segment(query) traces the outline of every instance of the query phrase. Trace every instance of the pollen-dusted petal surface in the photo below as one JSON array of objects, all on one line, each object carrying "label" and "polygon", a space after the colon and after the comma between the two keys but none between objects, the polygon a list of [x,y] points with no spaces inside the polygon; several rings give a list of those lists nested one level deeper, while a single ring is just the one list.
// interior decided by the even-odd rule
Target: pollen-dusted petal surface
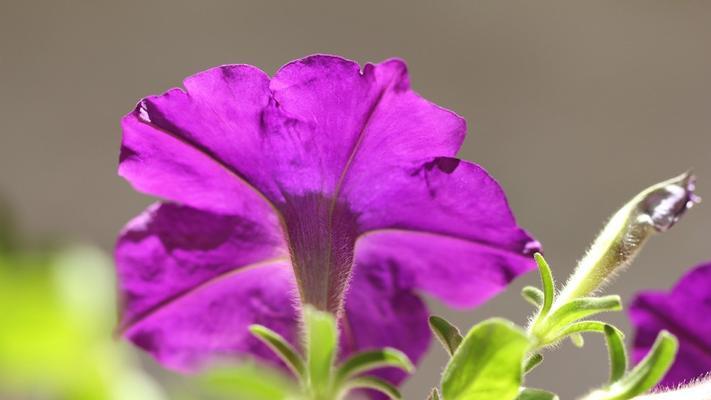
[{"label": "pollen-dusted petal surface", "polygon": [[659,331],[665,328],[679,339],[679,349],[676,360],[660,384],[662,386],[675,386],[681,383],[690,381],[711,371],[711,262],[698,266],[683,277],[670,292],[649,291],[638,294],[629,309],[630,318],[636,329],[635,333],[633,358],[636,362],[642,359],[651,347]]},{"label": "pollen-dusted petal surface", "polygon": [[165,365],[180,370],[190,370],[216,356],[255,352],[266,357],[270,353],[249,336],[247,325],[261,323],[294,339],[296,316],[294,309],[297,293],[285,245],[277,226],[266,216],[253,220],[232,216],[224,216],[172,204],[156,204],[130,223],[119,238],[116,253],[119,287],[122,297],[122,316],[119,329],[135,343],[150,352]]}]

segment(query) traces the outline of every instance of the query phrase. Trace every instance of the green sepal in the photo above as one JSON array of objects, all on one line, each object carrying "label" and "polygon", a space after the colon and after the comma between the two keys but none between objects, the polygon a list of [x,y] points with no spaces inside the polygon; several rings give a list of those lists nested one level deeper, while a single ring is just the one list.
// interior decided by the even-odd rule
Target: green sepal
[{"label": "green sepal", "polygon": [[297,377],[303,377],[305,372],[304,362],[300,355],[295,350],[283,337],[274,331],[262,325],[255,324],[250,326],[249,327],[249,331],[257,338],[269,347],[289,368]]},{"label": "green sepal", "polygon": [[523,373],[526,374],[533,370],[535,368],[542,362],[544,358],[542,354],[540,353],[536,353],[532,355],[524,362]]},{"label": "green sepal", "polygon": [[308,386],[312,393],[318,397],[323,396],[331,390],[333,368],[338,342],[338,333],[336,323],[334,318],[330,313],[319,311],[307,304],[304,308],[305,336],[306,360],[306,366]]},{"label": "green sepal", "polygon": [[548,264],[540,253],[535,253],[534,258],[538,267],[542,284],[543,292],[543,302],[539,314],[542,317],[547,315],[552,306],[554,298],[555,287],[552,272]]},{"label": "green sepal", "polygon": [[351,356],[342,363],[338,368],[336,374],[336,381],[341,382],[359,374],[376,368],[387,367],[393,367],[401,369],[409,373],[414,372],[414,367],[407,355],[397,349],[389,348],[384,349],[360,352]]},{"label": "green sepal", "polygon": [[459,329],[443,318],[435,316],[431,316],[428,321],[430,328],[449,355],[452,356],[460,345],[463,339]]},{"label": "green sepal", "polygon": [[345,385],[345,390],[360,389],[370,389],[378,391],[386,395],[391,399],[396,400],[403,399],[398,389],[390,383],[378,378],[370,376],[362,376],[349,380]]},{"label": "green sepal", "polygon": [[624,343],[624,339],[620,331],[611,325],[605,324],[604,329],[608,350],[610,365],[610,375],[609,382],[612,384],[622,378],[627,369],[627,356]]},{"label": "green sepal", "polygon": [[525,388],[521,388],[519,393],[515,400],[559,400],[559,397],[554,393],[539,389]]},{"label": "green sepal", "polygon": [[678,347],[678,342],[676,338],[668,332],[663,330],[658,335],[651,349],[641,362],[621,378],[614,383],[604,388],[594,391],[584,398],[584,400],[627,400],[639,395],[645,393],[656,385],[664,376],[674,361]]},{"label": "green sepal", "polygon": [[531,304],[537,307],[541,307],[544,302],[544,295],[543,291],[535,287],[531,286],[526,286],[521,290],[521,294],[524,299]]},{"label": "green sepal", "polygon": [[447,365],[443,374],[442,383],[442,394],[445,399],[462,400],[490,400],[513,399],[518,393],[522,378],[523,360],[530,346],[528,336],[518,327],[509,321],[497,318],[493,318],[482,322],[474,326],[467,334]]}]

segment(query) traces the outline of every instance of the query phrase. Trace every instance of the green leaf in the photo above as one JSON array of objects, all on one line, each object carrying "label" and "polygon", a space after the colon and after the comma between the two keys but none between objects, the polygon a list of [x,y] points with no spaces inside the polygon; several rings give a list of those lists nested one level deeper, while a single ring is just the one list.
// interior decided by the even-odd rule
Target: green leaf
[{"label": "green leaf", "polygon": [[546,335],[545,342],[552,342],[558,337],[555,333],[565,326],[576,321],[602,312],[611,311],[617,311],[622,309],[620,297],[616,295],[600,297],[580,298],[574,299],[558,308],[554,311],[544,320],[543,326],[535,328],[539,331],[542,330]]},{"label": "green leaf", "polygon": [[429,319],[429,326],[439,341],[450,355],[453,355],[463,339],[459,329],[441,317],[431,316]]},{"label": "green leaf", "polygon": [[657,384],[663,377],[673,362],[678,348],[678,341],[673,335],[666,331],[661,331],[657,337],[653,346],[650,351],[641,362],[619,380],[605,388],[594,391],[584,398],[584,400],[627,400],[646,392]]},{"label": "green leaf", "polygon": [[521,292],[522,297],[531,304],[537,307],[541,307],[544,302],[544,293],[539,289],[535,287],[531,286],[525,286]]},{"label": "green leaf", "polygon": [[526,360],[524,364],[523,373],[526,374],[528,373],[536,367],[542,362],[544,358],[542,354],[540,353],[535,353]]},{"label": "green leaf", "polygon": [[548,264],[540,253],[535,253],[534,258],[537,264],[539,271],[542,283],[544,297],[543,298],[543,304],[540,311],[540,315],[543,316],[547,315],[551,308],[554,298],[555,287],[551,270]]},{"label": "green leaf", "polygon": [[[568,325],[562,329],[558,332],[557,337],[561,339],[569,335],[576,333],[593,332],[604,333],[605,329],[606,323],[599,321],[580,321]],[[624,339],[624,334],[620,330],[613,326],[609,325],[612,329],[616,330],[619,335]]]},{"label": "green leaf", "polygon": [[604,331],[609,354],[610,366],[610,382],[611,384],[622,378],[627,368],[627,356],[623,337],[618,329],[610,325],[606,324],[604,327]]},{"label": "green leaf", "polygon": [[436,389],[438,388],[433,388],[428,397],[427,400],[440,400],[441,396],[440,398],[439,391]]},{"label": "green leaf", "polygon": [[493,318],[477,324],[469,331],[449,362],[444,372],[442,380],[442,394],[445,399],[460,400],[513,400],[518,393],[522,377],[523,359],[530,345],[527,335],[518,327],[509,321]]},{"label": "green leaf", "polygon": [[[607,324],[600,321],[579,321],[568,325],[561,329],[556,333],[550,336],[554,338],[547,341],[550,343],[555,343],[565,338],[576,334],[588,332],[604,333],[604,328]],[[609,326],[616,331],[623,339],[624,337],[623,332],[611,325]]]},{"label": "green leaf", "polygon": [[282,336],[270,329],[262,325],[254,324],[249,327],[250,332],[261,341],[267,345],[271,350],[279,356],[297,377],[303,377],[305,372],[303,359],[300,356],[286,340]]},{"label": "green leaf", "polygon": [[334,317],[329,313],[316,310],[313,306],[306,305],[304,308],[306,348],[306,360],[309,386],[314,393],[322,395],[329,392],[332,381],[333,364],[338,343],[337,328]]},{"label": "green leaf", "polygon": [[554,393],[539,389],[526,388],[522,388],[515,400],[559,400],[559,397]]},{"label": "green leaf", "polygon": [[295,385],[275,371],[264,368],[259,368],[252,364],[244,364],[237,367],[216,369],[203,374],[200,378],[201,385],[209,392],[240,400],[282,400],[288,398],[296,392]]},{"label": "green leaf", "polygon": [[400,351],[392,348],[385,348],[385,349],[361,352],[353,355],[343,362],[338,369],[336,377],[337,381],[343,381],[361,373],[372,369],[384,367],[394,367],[399,368],[409,373],[414,372],[414,367],[407,355]]},{"label": "green leaf", "polygon": [[359,389],[370,389],[378,391],[386,395],[391,399],[397,400],[402,399],[402,397],[398,389],[391,384],[381,379],[369,376],[364,376],[362,377],[354,378],[347,382],[345,386],[346,390]]}]

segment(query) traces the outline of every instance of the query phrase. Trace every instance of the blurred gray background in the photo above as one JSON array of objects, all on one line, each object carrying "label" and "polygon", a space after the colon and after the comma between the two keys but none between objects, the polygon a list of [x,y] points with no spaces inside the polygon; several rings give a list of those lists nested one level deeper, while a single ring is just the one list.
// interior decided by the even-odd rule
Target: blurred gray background
[{"label": "blurred gray background", "polygon": [[[469,122],[469,135],[460,156],[483,164],[504,186],[521,224],[541,239],[558,280],[563,280],[607,217],[639,189],[693,167],[699,176],[700,196],[711,192],[711,1],[355,1],[345,2],[147,1],[0,1],[0,193],[13,204],[26,234],[97,243],[109,251],[119,228],[152,200],[135,192],[115,174],[120,139],[119,120],[143,96],[178,86],[184,77],[211,66],[227,63],[251,63],[271,73],[289,60],[313,53],[334,53],[363,62],[398,56],[408,60],[413,87],[426,97],[463,115]],[[711,258],[711,206],[702,204],[668,234],[654,238],[637,261],[610,289],[628,300],[641,288],[667,288],[690,266]],[[601,339],[591,336],[582,351],[566,344],[531,375],[528,384],[556,391],[566,400],[606,380],[606,356]],[[509,291],[477,310],[454,313],[431,301],[433,312],[446,315],[465,328],[488,316],[499,315],[524,323],[530,308],[518,297],[521,286],[538,281],[533,273],[517,281]],[[433,343],[428,357],[404,389],[406,399],[424,399],[445,362],[445,353]],[[628,330],[624,313],[608,317]]]}]

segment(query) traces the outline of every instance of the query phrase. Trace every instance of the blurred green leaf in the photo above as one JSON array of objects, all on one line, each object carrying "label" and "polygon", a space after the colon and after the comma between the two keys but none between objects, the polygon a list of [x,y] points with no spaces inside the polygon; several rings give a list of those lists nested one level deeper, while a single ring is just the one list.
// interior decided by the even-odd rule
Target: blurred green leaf
[{"label": "blurred green leaf", "polygon": [[[563,338],[574,333],[596,332],[600,333],[604,333],[606,323],[599,321],[579,321],[568,325],[562,329],[557,333],[557,338]],[[610,327],[616,330],[619,335],[624,338],[624,334],[615,327],[610,325]]]},{"label": "blurred green leaf", "polygon": [[561,337],[556,333],[567,326],[567,325],[579,320],[602,312],[613,311],[617,311],[622,309],[620,297],[616,295],[609,295],[611,296],[598,297],[576,298],[564,304],[553,311],[534,328],[537,335],[542,338],[544,343],[552,343]]},{"label": "blurred green leaf", "polygon": [[337,381],[341,382],[359,374],[376,368],[385,367],[393,367],[401,369],[409,373],[414,372],[414,367],[407,355],[400,351],[392,348],[384,348],[386,349],[368,351],[357,353],[351,356],[342,363],[338,369],[336,377]]},{"label": "blurred green leaf", "polygon": [[220,367],[203,374],[201,380],[207,391],[219,394],[234,400],[282,400],[295,397],[299,389],[289,379],[273,370],[262,368],[250,363],[246,363],[235,367],[228,368]]},{"label": "blurred green leaf", "polygon": [[520,392],[516,398],[516,400],[559,400],[559,397],[554,393],[539,389],[526,388],[522,388]]},{"label": "blurred green leaf", "polygon": [[544,358],[542,354],[540,353],[536,353],[532,355],[524,362],[524,366],[523,370],[524,374],[528,373],[536,367],[542,362]]},{"label": "blurred green leaf", "polygon": [[626,400],[645,393],[656,385],[664,376],[673,362],[678,348],[678,341],[673,335],[666,331],[660,331],[654,344],[647,355],[631,370],[620,379],[614,383],[604,388],[594,391],[585,397],[584,400]]},{"label": "blurred green leaf", "polygon": [[614,383],[622,377],[626,371],[627,367],[627,356],[623,336],[619,330],[610,325],[606,324],[604,328],[610,363],[610,383]]},{"label": "blurred green leaf", "polygon": [[468,400],[511,400],[517,396],[522,379],[522,363],[530,344],[526,334],[518,327],[509,321],[494,318],[475,325],[467,334],[445,369],[442,381],[442,394],[445,399]]},{"label": "blurred green leaf", "polygon": [[428,321],[430,328],[438,340],[443,346],[450,356],[453,355],[463,339],[459,329],[443,318],[435,316],[431,316]]},{"label": "blurred green leaf", "polygon": [[299,378],[303,377],[305,373],[304,363],[302,358],[282,336],[270,329],[264,326],[255,324],[249,327],[250,332],[264,343],[276,354],[277,354],[292,371]]},{"label": "blurred green leaf", "polygon": [[16,230],[10,207],[5,202],[1,196],[0,198],[0,255],[9,253],[11,249],[15,247],[16,243]]},{"label": "blurred green leaf", "polygon": [[401,394],[397,388],[391,384],[381,379],[369,376],[363,376],[350,380],[346,386],[346,389],[350,390],[355,389],[370,389],[375,390],[387,396],[391,399],[398,400],[402,398]]},{"label": "blurred green leaf", "polygon": [[541,307],[544,302],[544,295],[543,291],[535,287],[531,286],[525,286],[521,292],[522,297],[531,304],[537,307]]},{"label": "blurred green leaf", "polygon": [[548,264],[540,253],[535,253],[534,258],[538,267],[543,289],[543,301],[540,312],[540,316],[546,316],[550,310],[553,303],[555,287],[552,272]]},{"label": "blurred green leaf", "polygon": [[35,397],[80,400],[125,400],[136,399],[157,400],[165,398],[160,388],[138,368],[127,345],[114,341],[111,334],[115,317],[114,287],[111,263],[103,253],[91,247],[75,247],[56,252],[42,253],[16,251],[10,254],[0,255],[0,358],[0,398],[25,398],[29,392]]}]

